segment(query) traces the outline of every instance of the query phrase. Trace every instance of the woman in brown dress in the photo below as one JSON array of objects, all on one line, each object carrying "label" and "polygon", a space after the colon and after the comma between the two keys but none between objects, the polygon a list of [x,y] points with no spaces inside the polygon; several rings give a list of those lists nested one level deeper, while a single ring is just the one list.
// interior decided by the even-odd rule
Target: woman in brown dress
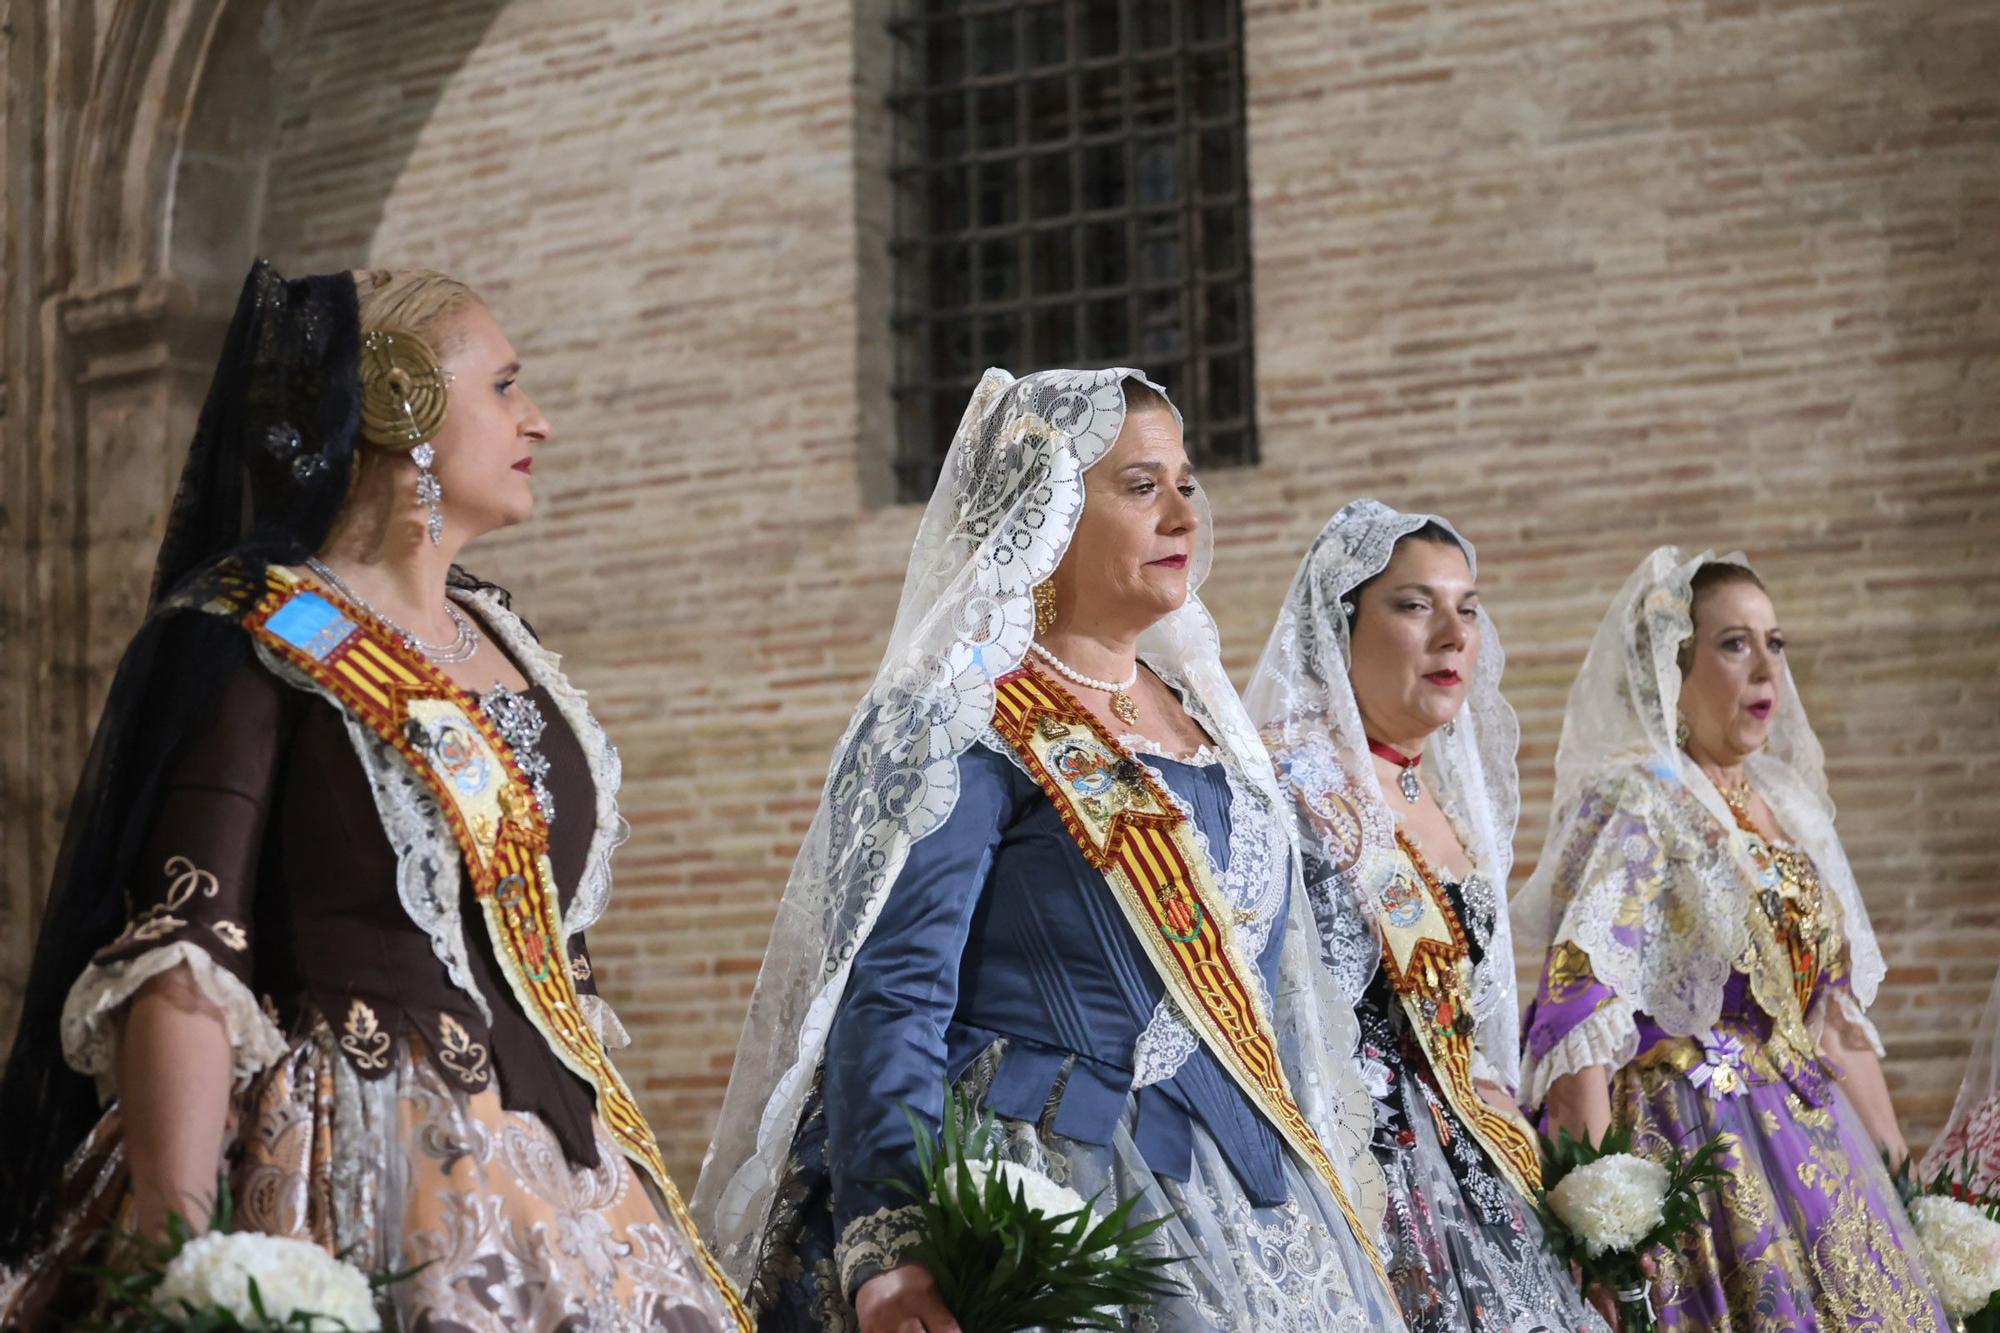
[{"label": "woman in brown dress", "polygon": [[464,285],[430,272],[338,274],[287,282],[260,262],[246,283],[170,517],[149,615],[121,665],[72,814],[0,1103],[0,1325],[52,1325],[93,1298],[81,1274],[109,1221],[158,1235],[171,1211],[200,1221],[226,1178],[240,1228],[311,1239],[370,1271],[422,1268],[386,1295],[401,1326],[426,1329],[747,1328],[741,1305],[695,1235],[651,1133],[605,1051],[627,1039],[597,992],[584,932],[603,913],[617,831],[618,759],[587,707],[501,591],[453,563],[466,541],[529,516],[533,457],[550,427],[517,383],[518,359],[488,308]]}]

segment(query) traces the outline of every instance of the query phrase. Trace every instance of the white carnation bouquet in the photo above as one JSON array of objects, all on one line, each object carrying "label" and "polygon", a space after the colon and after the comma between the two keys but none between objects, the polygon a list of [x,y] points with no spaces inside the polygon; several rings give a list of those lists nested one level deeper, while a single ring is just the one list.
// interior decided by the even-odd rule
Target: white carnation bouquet
[{"label": "white carnation bouquet", "polygon": [[1968,1184],[1972,1165],[1968,1156],[1956,1175],[1948,1165],[1927,1183],[1915,1179],[1911,1159],[1889,1165],[1895,1185],[1911,1220],[1925,1264],[1944,1309],[1964,1333],[2000,1333],[2000,1205],[2000,1200],[1978,1196]]},{"label": "white carnation bouquet", "polygon": [[901,1258],[925,1266],[963,1333],[1014,1333],[1018,1330],[1120,1330],[1122,1308],[1148,1305],[1178,1290],[1166,1273],[1179,1256],[1143,1253],[1139,1245],[1167,1222],[1171,1215],[1131,1225],[1137,1195],[1100,1216],[1091,1201],[1024,1165],[1002,1160],[993,1120],[975,1112],[957,1090],[948,1088],[940,1131],[934,1135],[905,1107],[916,1141],[920,1180],[893,1184],[916,1201],[921,1213],[921,1240]]},{"label": "white carnation bouquet", "polygon": [[2000,1223],[1975,1204],[1945,1195],[1929,1194],[1913,1199],[1908,1208],[1930,1276],[1947,1314],[1967,1328],[1991,1326],[1991,1318],[1974,1325],[1974,1318],[1986,1314],[2000,1288]]},{"label": "white carnation bouquet", "polygon": [[1543,1189],[1538,1204],[1548,1244],[1559,1256],[1576,1264],[1587,1285],[1603,1284],[1617,1296],[1625,1330],[1641,1333],[1656,1326],[1642,1257],[1655,1248],[1673,1245],[1703,1217],[1701,1196],[1727,1173],[1720,1160],[1725,1145],[1718,1136],[1688,1155],[1674,1149],[1664,1164],[1635,1154],[1631,1128],[1613,1126],[1596,1146],[1559,1131],[1554,1141],[1543,1137]]},{"label": "white carnation bouquet", "polygon": [[234,1229],[233,1207],[226,1187],[221,1190],[206,1233],[196,1236],[181,1215],[169,1215],[165,1241],[153,1241],[124,1230],[109,1233],[111,1251],[118,1261],[87,1270],[99,1280],[104,1317],[89,1326],[93,1333],[274,1333],[279,1330],[331,1333],[378,1333],[382,1326],[376,1299],[379,1288],[411,1275],[407,1272],[371,1277],[313,1242]]}]

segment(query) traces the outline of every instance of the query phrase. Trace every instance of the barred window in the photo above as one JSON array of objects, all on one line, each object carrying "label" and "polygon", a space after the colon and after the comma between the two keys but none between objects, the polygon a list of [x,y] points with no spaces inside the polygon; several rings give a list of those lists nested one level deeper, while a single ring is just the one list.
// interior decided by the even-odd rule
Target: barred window
[{"label": "barred window", "polygon": [[897,487],[903,500],[927,497],[972,388],[984,367],[1137,366],[1164,385],[1184,415],[1189,454],[1204,466],[1256,461],[1240,4],[1231,0],[903,0],[890,28],[894,39],[896,349]]}]

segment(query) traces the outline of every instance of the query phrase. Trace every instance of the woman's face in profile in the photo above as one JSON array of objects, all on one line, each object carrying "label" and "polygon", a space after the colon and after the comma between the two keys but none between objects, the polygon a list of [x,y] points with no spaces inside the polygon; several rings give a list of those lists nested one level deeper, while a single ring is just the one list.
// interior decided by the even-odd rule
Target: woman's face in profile
[{"label": "woman's face in profile", "polygon": [[550,425],[519,383],[520,359],[494,317],[483,304],[474,303],[457,315],[442,364],[450,378],[445,419],[433,443],[446,521],[468,539],[526,520],[533,510],[532,471],[534,451],[549,438]]}]

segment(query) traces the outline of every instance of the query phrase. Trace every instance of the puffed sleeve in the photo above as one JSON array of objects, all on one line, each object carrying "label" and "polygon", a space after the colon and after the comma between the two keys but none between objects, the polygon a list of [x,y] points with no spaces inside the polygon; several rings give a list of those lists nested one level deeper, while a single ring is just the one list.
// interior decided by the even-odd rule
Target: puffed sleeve
[{"label": "puffed sleeve", "polygon": [[[1545,958],[1537,994],[1526,1015],[1522,1098],[1529,1107],[1541,1107],[1556,1079],[1596,1064],[1617,1070],[1636,1056],[1639,1037],[1637,1011],[1631,1001],[1598,976],[1589,953],[1572,938],[1572,918],[1580,899],[1595,903],[1607,894],[1623,905],[1636,902],[1657,873],[1658,841],[1643,816],[1621,805],[1622,786],[1614,782],[1587,788],[1565,814],[1564,834],[1551,850],[1557,860],[1552,898],[1559,916],[1556,940]],[[1620,910],[1608,935],[1635,952],[1644,944],[1633,914]],[[1587,891],[1601,885],[1605,893]]]},{"label": "puffed sleeve", "polygon": [[912,1132],[901,1108],[906,1107],[933,1133],[941,1125],[946,1073],[946,1032],[956,1008],[962,955],[1000,836],[1012,817],[1012,771],[1006,759],[977,744],[961,757],[959,799],[944,823],[912,847],[868,939],[856,954],[842,1002],[827,1039],[823,1087],[841,1276],[850,1295],[869,1276],[894,1264],[907,1244],[910,1200],[883,1183],[895,1179],[914,1181],[918,1173]]},{"label": "puffed sleeve", "polygon": [[211,722],[174,756],[139,860],[137,881],[126,885],[128,912],[124,930],[93,957],[68,994],[61,1023],[65,1057],[74,1070],[106,1080],[112,1071],[115,1037],[123,1008],[148,980],[184,966],[207,999],[222,1013],[233,1049],[233,1073],[241,1080],[263,1069],[284,1054],[283,1036],[259,1006],[252,990],[256,872],[277,771],[286,689],[258,665],[241,665],[224,684]]}]

